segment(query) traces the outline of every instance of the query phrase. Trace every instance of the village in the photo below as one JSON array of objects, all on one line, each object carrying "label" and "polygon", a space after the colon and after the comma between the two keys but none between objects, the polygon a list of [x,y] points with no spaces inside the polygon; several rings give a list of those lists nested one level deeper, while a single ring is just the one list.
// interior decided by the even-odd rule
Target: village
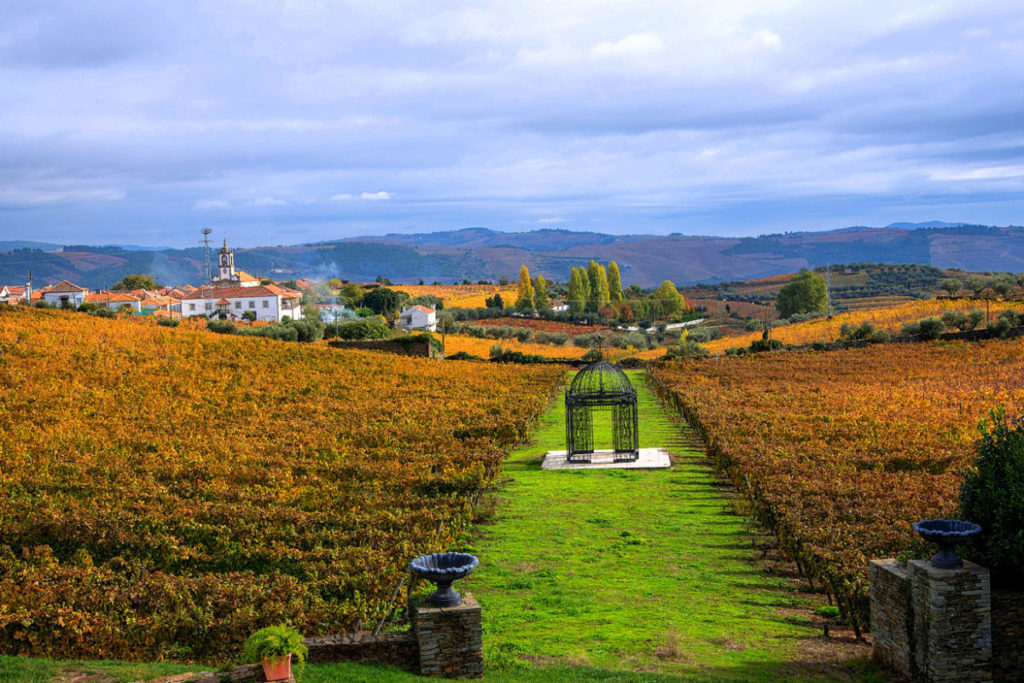
[{"label": "village", "polygon": [[[317,283],[307,277],[287,284],[259,278],[235,267],[234,253],[225,240],[217,255],[216,272],[211,269],[209,282],[198,286],[187,284],[178,286],[126,287],[124,283],[135,284],[134,276],[128,276],[110,289],[95,291],[66,280],[36,288],[32,286],[31,277],[22,285],[0,285],[0,304],[48,306],[67,309],[100,310],[173,319],[187,318],[199,316],[235,322],[262,322],[277,323],[309,317],[310,309],[304,310],[303,292],[312,290]],[[415,304],[402,309],[397,321],[401,329],[435,331],[437,322],[436,309]],[[316,312],[322,322],[336,322],[340,318],[356,317],[349,307],[339,302],[317,303]],[[359,284],[363,288],[377,288],[378,282]]]}]

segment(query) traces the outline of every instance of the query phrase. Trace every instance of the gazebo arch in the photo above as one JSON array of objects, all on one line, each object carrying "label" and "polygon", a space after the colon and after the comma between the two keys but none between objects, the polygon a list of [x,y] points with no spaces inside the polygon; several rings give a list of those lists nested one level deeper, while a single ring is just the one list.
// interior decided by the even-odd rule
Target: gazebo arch
[{"label": "gazebo arch", "polygon": [[567,461],[589,463],[594,452],[593,424],[592,413],[594,409],[611,410],[612,416],[614,462],[636,461],[639,456],[637,393],[627,377],[616,365],[605,362],[599,362],[587,366],[577,373],[565,395],[567,451]]}]

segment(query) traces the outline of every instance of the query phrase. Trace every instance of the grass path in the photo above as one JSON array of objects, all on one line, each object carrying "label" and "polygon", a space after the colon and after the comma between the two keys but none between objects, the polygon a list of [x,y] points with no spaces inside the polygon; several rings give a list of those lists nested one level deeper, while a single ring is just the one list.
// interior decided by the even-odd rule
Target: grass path
[{"label": "grass path", "polygon": [[573,665],[580,670],[647,671],[718,680],[774,680],[792,659],[796,640],[815,635],[810,620],[786,609],[796,606],[790,587],[756,568],[744,518],[735,514],[689,428],[669,415],[647,387],[642,371],[628,373],[639,393],[641,447],[665,447],[677,457],[672,470],[541,471],[543,452],[564,448],[564,404],[557,398],[530,442],[514,452],[505,464],[494,523],[479,527],[473,549],[481,558],[481,568],[463,584],[483,605],[485,645],[490,671],[526,666]]}]

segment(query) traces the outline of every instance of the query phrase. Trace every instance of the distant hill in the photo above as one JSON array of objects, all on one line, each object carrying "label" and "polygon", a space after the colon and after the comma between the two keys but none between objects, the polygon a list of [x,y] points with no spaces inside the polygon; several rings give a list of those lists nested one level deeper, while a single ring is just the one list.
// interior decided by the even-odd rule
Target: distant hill
[{"label": "distant hill", "polygon": [[[673,235],[613,235],[552,229],[513,233],[479,227],[443,232],[370,236],[303,245],[236,249],[236,266],[258,276],[285,279],[336,277],[356,281],[372,280],[380,274],[396,282],[443,282],[517,277],[520,264],[528,265],[532,274],[564,282],[571,267],[585,265],[591,259],[618,262],[624,282],[652,286],[668,278],[681,285],[751,279],[793,272],[802,267],[863,262],[910,263],[976,271],[1024,271],[1024,228],[952,224],[936,221],[919,224],[894,224],[883,228],[857,227],[821,232],[794,232],[743,238]],[[0,242],[0,284],[21,284],[30,268],[38,285],[66,279],[91,288],[106,287],[130,273],[149,273],[165,284],[199,284],[203,279],[204,254],[201,248],[144,250],[125,246],[41,245],[29,242]]]}]

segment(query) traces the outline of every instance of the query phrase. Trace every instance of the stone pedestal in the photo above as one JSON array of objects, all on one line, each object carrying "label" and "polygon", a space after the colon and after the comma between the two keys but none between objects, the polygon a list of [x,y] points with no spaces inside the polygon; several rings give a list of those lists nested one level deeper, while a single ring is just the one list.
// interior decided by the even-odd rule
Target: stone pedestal
[{"label": "stone pedestal", "polygon": [[928,560],[913,560],[908,563],[911,580],[911,602],[913,613],[912,631],[915,645],[916,674],[927,681],[968,683],[978,681],[991,681],[992,638],[990,577],[987,568],[965,560],[962,569],[951,570],[934,568]]},{"label": "stone pedestal", "polygon": [[481,678],[483,671],[482,634],[482,618],[481,607],[471,595],[465,594],[460,605],[453,607],[411,606],[412,626],[419,645],[420,674],[427,676]]}]

